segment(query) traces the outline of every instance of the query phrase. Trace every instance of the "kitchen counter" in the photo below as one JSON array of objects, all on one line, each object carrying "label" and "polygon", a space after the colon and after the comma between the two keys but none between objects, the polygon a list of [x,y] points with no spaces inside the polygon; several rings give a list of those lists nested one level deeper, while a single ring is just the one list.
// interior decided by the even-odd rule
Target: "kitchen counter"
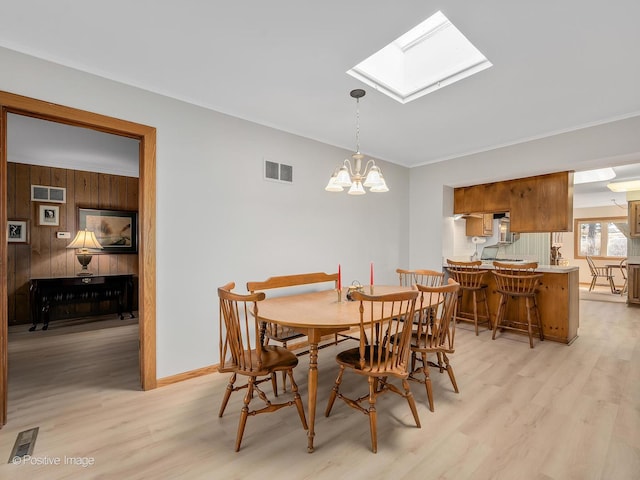
[{"label": "kitchen counter", "polygon": [[[579,270],[579,266],[538,265],[537,272],[544,273],[566,273]],[[482,260],[482,269],[493,270],[494,268],[492,260]],[[457,257],[449,257],[450,260],[468,262],[470,257]],[[511,261],[503,260],[503,263],[521,264],[536,260]],[[635,258],[637,262],[628,261],[628,263],[639,263],[640,257],[629,257],[630,259]]]},{"label": "kitchen counter", "polygon": [[627,258],[627,264],[632,264],[637,265],[635,264],[640,264],[640,256],[631,256]]},{"label": "kitchen counter", "polygon": [[[547,265],[538,265],[535,272],[546,273],[566,273],[579,270],[579,266],[569,266]],[[483,263],[481,268],[489,270],[493,270],[495,268],[492,263]],[[525,262],[504,262],[507,263],[512,263],[516,264],[521,263],[527,263]]]},{"label": "kitchen counter", "polygon": [[[578,336],[579,316],[579,268],[575,266],[563,266],[541,265],[535,270],[543,274],[538,287],[537,301],[542,321],[545,340],[554,341],[567,344],[571,344]],[[489,271],[485,275],[483,283],[488,285],[487,292],[490,314],[493,324],[495,321],[496,313],[500,297],[497,291],[494,275]],[[465,294],[461,307],[466,311],[473,311],[473,306]],[[493,270],[494,266],[490,263],[485,263],[481,268],[486,270]],[[506,318],[512,317],[518,313],[510,307]]]}]

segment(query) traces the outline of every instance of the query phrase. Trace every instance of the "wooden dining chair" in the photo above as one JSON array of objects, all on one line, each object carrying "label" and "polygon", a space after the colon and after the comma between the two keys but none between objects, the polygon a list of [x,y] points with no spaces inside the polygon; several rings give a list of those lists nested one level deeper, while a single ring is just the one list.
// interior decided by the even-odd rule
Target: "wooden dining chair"
[{"label": "wooden dining chair", "polygon": [[[528,334],[530,348],[534,348],[533,339],[534,330],[537,331],[540,341],[544,340],[543,326],[537,299],[538,292],[537,288],[544,274],[536,272],[538,264],[534,262],[523,264],[513,264],[494,262],[495,268],[492,272],[496,285],[496,291],[500,298],[493,327],[492,339],[495,340],[497,331],[510,330]],[[509,309],[510,303],[514,304],[513,308]]]},{"label": "wooden dining chair", "polygon": [[[222,416],[232,392],[242,389],[247,389],[240,415],[235,446],[235,452],[239,451],[248,416],[274,412],[282,408],[295,405],[304,429],[308,429],[303,406],[293,375],[293,369],[298,363],[298,358],[291,352],[283,347],[264,345],[259,339],[258,303],[266,298],[263,292],[244,295],[233,293],[234,283],[229,283],[218,289],[221,316],[224,320],[220,343],[222,351],[221,360],[223,371],[231,371],[232,375],[228,384],[219,413]],[[259,386],[261,382],[273,379],[277,371],[283,371],[288,375],[292,388],[293,400],[287,402],[271,403],[266,394]],[[250,410],[252,400],[257,396],[265,403],[264,407]],[[234,386],[238,374],[247,377],[247,384],[239,387]]]},{"label": "wooden dining chair", "polygon": [[[336,398],[342,399],[348,406],[361,412],[369,417],[371,443],[373,452],[377,453],[377,413],[376,402],[379,395],[388,392],[396,393],[407,400],[417,426],[421,427],[415,402],[408,380],[408,365],[410,354],[411,323],[398,320],[404,318],[413,318],[418,290],[413,290],[396,293],[380,295],[371,295],[356,291],[351,295],[355,301],[359,301],[360,323],[359,329],[360,333],[359,346],[341,352],[335,357],[340,369],[328,402],[324,415],[329,416]],[[340,389],[344,374],[347,370],[367,379],[369,388],[366,394],[355,398],[344,395]],[[384,341],[383,336],[387,331],[396,341]],[[402,390],[389,381],[395,379],[401,382]]]},{"label": "wooden dining chair", "polygon": [[415,282],[415,278],[414,271],[405,269],[397,268],[396,271],[399,277],[399,282],[400,286],[412,286]]},{"label": "wooden dining chair", "polygon": [[[419,319],[417,328],[413,330],[410,346],[412,353],[411,371],[408,379],[424,383],[430,410],[434,412],[434,404],[432,386],[429,367],[437,367],[442,372],[447,371],[449,377],[455,392],[460,393],[448,355],[454,354],[455,326],[454,317],[458,300],[459,284],[450,278],[446,285],[432,286],[417,284],[417,288],[420,293],[420,298],[415,309],[423,312]],[[435,354],[436,362],[428,359]],[[416,368],[418,362],[422,365]]]},{"label": "wooden dining chair", "polygon": [[589,291],[592,291],[595,287],[597,283],[598,279],[606,279],[607,283],[610,288],[612,293],[616,293],[616,288],[614,282],[613,275],[613,271],[611,267],[607,266],[596,266],[595,262],[591,256],[586,256],[586,258],[590,271],[592,278],[592,280],[590,284]]},{"label": "wooden dining chair", "polygon": [[413,271],[414,277],[414,284],[418,284],[431,287],[443,285],[445,276],[443,272],[427,269],[418,269]]},{"label": "wooden dining chair", "polygon": [[480,323],[486,323],[488,329],[491,330],[492,326],[487,293],[488,285],[485,281],[485,276],[489,271],[482,268],[482,261],[478,261],[464,262],[447,259],[447,268],[451,276],[460,286],[458,303],[455,315],[455,321],[462,321],[470,322],[474,323],[476,337],[479,333],[478,327]]},{"label": "wooden dining chair", "polygon": [[[317,272],[313,273],[296,274],[271,277],[264,281],[251,281],[247,282],[247,290],[252,293],[254,292],[285,288],[290,287],[297,287],[322,283],[333,282],[333,288],[337,288],[338,277],[338,273],[329,274],[322,272]],[[304,334],[290,327],[268,322],[262,324],[264,333],[262,339],[265,345],[272,341],[280,343],[286,349],[289,341],[306,336]],[[282,377],[284,390],[286,391],[286,376],[284,371]],[[277,384],[274,383],[274,392],[277,397]],[[338,343],[338,334],[335,334],[335,342]]]}]

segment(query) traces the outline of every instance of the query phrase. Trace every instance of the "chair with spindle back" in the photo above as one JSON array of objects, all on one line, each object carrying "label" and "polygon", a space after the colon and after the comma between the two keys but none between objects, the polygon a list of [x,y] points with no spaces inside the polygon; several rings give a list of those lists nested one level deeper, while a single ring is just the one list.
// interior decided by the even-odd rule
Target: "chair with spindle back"
[{"label": "chair with spindle back", "polygon": [[598,279],[602,278],[606,279],[608,285],[612,293],[616,293],[616,288],[614,283],[613,274],[613,269],[609,266],[597,266],[591,256],[585,256],[592,276],[592,280],[590,284],[589,291],[591,291],[595,288]]},{"label": "chair with spindle back", "polygon": [[[509,330],[526,333],[529,338],[530,348],[534,348],[533,339],[533,330],[537,330],[540,341],[544,340],[543,328],[540,313],[537,302],[537,287],[544,274],[535,272],[538,266],[537,262],[532,262],[520,264],[512,264],[500,262],[494,262],[493,274],[496,282],[497,292],[501,296],[496,314],[496,320],[493,327],[492,339],[495,339],[497,330]],[[508,319],[508,309],[510,301],[518,303],[524,301],[524,305],[526,318],[519,318],[520,309],[512,309],[512,317]]]},{"label": "chair with spindle back", "polygon": [[399,277],[399,284],[402,286],[412,286],[415,282],[415,278],[414,271],[412,270],[397,268],[396,271]]},{"label": "chair with spindle back", "polygon": [[[324,414],[329,417],[336,398],[340,398],[349,406],[367,415],[369,419],[372,452],[377,453],[377,419],[376,400],[380,394],[388,392],[396,393],[407,400],[417,427],[421,426],[414,398],[411,392],[408,380],[409,372],[408,368],[410,353],[411,323],[397,320],[403,318],[413,318],[416,302],[419,292],[415,290],[379,295],[370,295],[360,292],[354,292],[352,296],[354,300],[360,302],[360,333],[359,346],[339,353],[335,358],[340,368]],[[347,396],[341,391],[343,376],[346,370],[367,378],[369,387],[367,393],[359,397]],[[389,382],[391,378],[401,381],[402,389]],[[387,334],[398,341],[385,341]],[[364,401],[369,405],[363,406]]]},{"label": "chair with spindle back", "polygon": [[[446,369],[455,392],[459,392],[453,369],[450,363],[448,354],[454,354],[455,324],[454,318],[460,285],[451,278],[446,285],[436,286],[429,286],[417,284],[417,288],[420,293],[420,298],[416,304],[416,309],[427,313],[420,315],[417,328],[412,333],[411,345],[412,357],[421,362],[421,367],[416,368],[416,362],[412,360],[412,367],[409,379],[425,384],[430,411],[434,411],[434,403],[429,366],[438,367],[442,373]],[[428,354],[437,354],[437,364],[428,359]],[[429,308],[420,308],[424,305],[429,305]]]},{"label": "chair with spindle back", "polygon": [[[274,412],[288,406],[296,406],[304,430],[308,428],[302,402],[293,375],[293,369],[298,363],[298,359],[293,353],[282,347],[263,344],[259,339],[258,303],[266,298],[263,292],[243,295],[231,291],[236,285],[232,282],[218,288],[221,315],[224,320],[220,343],[222,351],[221,362],[224,371],[233,373],[225,393],[219,415],[222,415],[232,392],[243,388],[247,389],[240,415],[235,446],[235,452],[239,451],[248,416]],[[258,385],[263,381],[274,378],[277,371],[285,372],[289,377],[292,388],[293,400],[280,403],[272,403]],[[237,375],[248,377],[247,386],[234,387]],[[258,396],[265,404],[263,408],[250,410],[251,403]]]},{"label": "chair with spindle back", "polygon": [[[475,329],[475,334],[478,335],[479,331],[478,327],[480,323],[486,323],[490,331],[492,326],[488,303],[487,294],[488,285],[484,281],[488,270],[481,268],[482,262],[478,260],[469,262],[455,261],[447,259],[447,268],[451,277],[461,286],[458,293],[459,297],[454,320],[459,321],[473,322]],[[472,311],[463,310],[465,303],[465,297],[470,297],[467,302],[471,301]],[[483,307],[484,312],[480,313],[479,304]]]}]

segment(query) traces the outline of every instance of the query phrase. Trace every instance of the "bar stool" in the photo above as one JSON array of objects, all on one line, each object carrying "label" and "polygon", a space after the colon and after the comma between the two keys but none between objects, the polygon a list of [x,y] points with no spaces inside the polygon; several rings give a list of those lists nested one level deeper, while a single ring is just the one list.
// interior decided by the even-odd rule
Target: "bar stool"
[{"label": "bar stool", "polygon": [[[537,287],[544,274],[536,273],[537,262],[522,264],[510,264],[498,262],[494,262],[495,269],[493,273],[500,299],[493,328],[492,339],[495,339],[498,328],[502,330],[512,330],[527,333],[529,338],[530,348],[534,348],[533,341],[533,329],[537,329],[540,340],[544,340],[543,332],[540,314],[537,304]],[[516,301],[516,308],[511,309],[511,313],[518,317],[507,319],[507,312],[510,300]],[[523,317],[524,315],[519,305],[524,299],[524,306],[526,313],[526,321]],[[532,319],[535,315],[535,325]]]},{"label": "bar stool", "polygon": [[[475,334],[479,335],[478,328],[479,323],[486,323],[490,331],[492,327],[487,298],[487,284],[483,282],[485,275],[489,271],[480,268],[483,262],[479,261],[465,262],[453,261],[447,258],[447,268],[451,276],[460,286],[458,297],[458,304],[455,314],[455,322],[464,321],[473,322],[475,326]],[[470,293],[473,311],[463,311],[463,300],[466,292],[468,297]],[[482,305],[484,309],[484,313],[479,313],[478,303]]]}]

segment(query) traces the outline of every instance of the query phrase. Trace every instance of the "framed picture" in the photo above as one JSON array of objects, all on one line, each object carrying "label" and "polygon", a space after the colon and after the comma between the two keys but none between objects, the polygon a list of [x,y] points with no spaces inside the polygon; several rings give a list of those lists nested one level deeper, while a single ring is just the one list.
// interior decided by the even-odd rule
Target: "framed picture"
[{"label": "framed picture", "polygon": [[12,220],[8,220],[7,237],[8,243],[27,244],[29,243],[29,220],[23,219],[16,219]]},{"label": "framed picture", "polygon": [[39,205],[39,226],[59,226],[59,206],[49,205]]},{"label": "framed picture", "polygon": [[137,219],[138,213],[135,211],[122,211],[98,209],[78,208],[78,226],[79,230],[86,229],[93,232],[103,248],[102,250],[96,250],[91,253],[137,253],[138,249],[138,224]]}]

